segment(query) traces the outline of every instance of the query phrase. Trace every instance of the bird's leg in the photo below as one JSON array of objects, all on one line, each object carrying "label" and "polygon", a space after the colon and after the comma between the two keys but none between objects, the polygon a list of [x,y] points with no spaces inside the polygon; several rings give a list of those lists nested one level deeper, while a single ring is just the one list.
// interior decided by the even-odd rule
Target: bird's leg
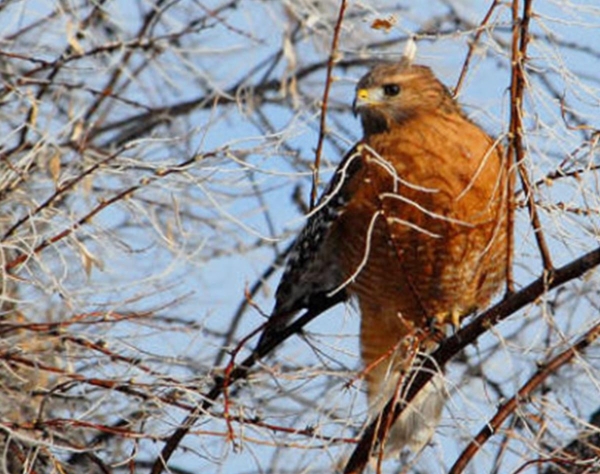
[{"label": "bird's leg", "polygon": [[460,323],[462,315],[462,312],[458,311],[458,309],[454,308],[451,313],[450,315],[451,323],[453,329],[453,333],[458,331],[460,327]]},{"label": "bird's leg", "polygon": [[453,308],[449,313],[439,313],[427,319],[428,327],[432,334],[435,334],[441,332],[445,336],[445,332],[443,329],[446,325],[450,325],[452,329],[452,333],[455,333],[459,330],[462,317],[464,316],[464,313],[457,308]]},{"label": "bird's leg", "polygon": [[439,315],[435,315],[435,316],[427,318],[426,323],[427,331],[429,335],[428,339],[429,339],[437,343],[439,343],[446,338],[446,334],[444,327],[446,323],[444,316]]}]

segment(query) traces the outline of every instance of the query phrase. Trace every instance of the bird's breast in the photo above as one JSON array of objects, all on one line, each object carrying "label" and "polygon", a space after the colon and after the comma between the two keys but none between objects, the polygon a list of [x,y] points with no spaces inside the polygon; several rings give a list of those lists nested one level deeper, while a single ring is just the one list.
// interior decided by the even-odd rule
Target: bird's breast
[{"label": "bird's breast", "polygon": [[505,274],[506,250],[506,180],[500,151],[483,131],[464,118],[461,124],[440,119],[418,127],[408,127],[368,139],[363,159],[366,164],[357,179],[355,191],[340,224],[340,256],[344,272],[348,277],[350,293],[356,295],[361,304],[380,309],[381,314],[399,315],[415,324],[421,324],[425,318],[455,313],[465,314],[487,303],[501,285]]}]

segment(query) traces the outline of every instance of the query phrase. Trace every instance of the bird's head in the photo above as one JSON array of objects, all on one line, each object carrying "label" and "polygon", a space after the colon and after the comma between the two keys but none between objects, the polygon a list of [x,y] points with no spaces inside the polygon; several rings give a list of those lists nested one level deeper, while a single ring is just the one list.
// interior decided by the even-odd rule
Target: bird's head
[{"label": "bird's head", "polygon": [[365,75],[358,82],[353,108],[355,114],[360,115],[365,134],[381,133],[421,113],[430,113],[439,110],[446,112],[458,109],[445,86],[437,79],[428,67],[419,65],[412,65],[404,60],[398,63],[381,63],[375,66]]}]

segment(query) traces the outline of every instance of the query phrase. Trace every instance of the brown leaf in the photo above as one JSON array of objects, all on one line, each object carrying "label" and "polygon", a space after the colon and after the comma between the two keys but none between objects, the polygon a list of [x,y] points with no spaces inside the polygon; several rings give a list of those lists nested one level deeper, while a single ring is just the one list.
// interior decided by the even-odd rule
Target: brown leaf
[{"label": "brown leaf", "polygon": [[373,20],[371,24],[371,28],[377,30],[384,30],[387,34],[396,23],[396,19],[394,16],[390,16],[386,19],[382,18],[377,18]]},{"label": "brown leaf", "polygon": [[58,150],[52,155],[49,161],[48,165],[50,174],[55,184],[57,184],[60,175],[61,167],[61,156]]}]

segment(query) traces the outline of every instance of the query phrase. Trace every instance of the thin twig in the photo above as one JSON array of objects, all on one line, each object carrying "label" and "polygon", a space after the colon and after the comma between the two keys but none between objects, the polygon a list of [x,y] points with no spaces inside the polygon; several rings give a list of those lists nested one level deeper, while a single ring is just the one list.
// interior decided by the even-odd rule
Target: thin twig
[{"label": "thin twig", "polygon": [[491,5],[476,31],[474,38],[470,41],[467,55],[463,64],[460,74],[453,92],[453,96],[457,97],[461,88],[472,58],[476,46],[478,45],[480,37],[485,30],[488,23],[495,8],[500,4],[500,0],[494,0]]},{"label": "thin twig", "polygon": [[[227,370],[227,377],[215,377],[213,388],[202,397],[204,401],[191,412],[169,438],[159,455],[154,462],[150,474],[160,474],[164,471],[171,456],[182,440],[189,432],[191,428],[200,418],[205,411],[212,406],[218,397],[234,383],[239,380],[247,377],[250,370],[256,363],[289,337],[298,332],[307,324],[328,309],[343,301],[345,297],[343,292],[338,292],[330,298],[325,298],[319,302],[315,302],[312,307],[294,322],[278,331],[276,336],[259,345],[241,364],[234,366],[230,365]],[[262,325],[240,342],[234,353],[238,352],[245,342],[263,329]]]},{"label": "thin twig", "polygon": [[[136,49],[125,49],[119,63],[120,67],[114,69],[112,74],[103,88],[104,91],[109,92],[113,91],[119,79],[127,70],[129,64],[134,56]],[[144,37],[154,21],[158,17],[163,14],[162,7],[166,0],[157,0],[148,13],[144,17],[140,28],[135,36],[140,39]],[[106,95],[97,96],[97,98],[83,115],[83,121],[87,123],[92,121],[92,117],[102,104],[107,97]]]},{"label": "thin twig", "polygon": [[33,218],[43,210],[49,208],[53,203],[85,178],[101,167],[119,156],[125,151],[133,146],[135,144],[130,143],[111,154],[104,159],[99,161],[85,170],[76,177],[69,180],[57,187],[54,193],[48,197],[45,201],[32,211],[26,214],[12,225],[4,234],[0,240],[0,242],[4,242],[9,237],[20,227],[25,223]]},{"label": "thin twig", "polygon": [[224,339],[224,343],[218,352],[213,365],[216,367],[220,366],[228,352],[228,348],[233,341],[234,337],[243,315],[249,306],[252,299],[264,285],[266,280],[282,265],[293,246],[294,242],[291,242],[283,252],[279,253],[272,263],[266,269],[247,291],[244,297],[238,306],[234,314]]},{"label": "thin twig", "polygon": [[189,166],[195,162],[207,157],[214,156],[215,152],[206,154],[198,155],[188,159],[179,164],[165,170],[156,170],[153,176],[140,179],[138,184],[129,187],[119,192],[112,197],[102,201],[96,206],[83,216],[77,220],[69,227],[51,237],[46,238],[31,251],[20,255],[5,264],[3,269],[7,272],[27,261],[31,256],[39,253],[46,248],[55,243],[71,235],[82,226],[90,222],[99,213],[113,204],[129,197],[141,189],[143,189],[157,180],[174,173],[184,171]]},{"label": "thin twig", "polygon": [[325,85],[321,107],[320,127],[319,134],[315,156],[313,171],[313,177],[310,201],[310,205],[311,211],[314,207],[316,202],[318,192],[319,174],[320,165],[323,145],[326,132],[326,117],[330,87],[332,82],[331,77],[334,64],[337,62],[338,56],[337,52],[340,33],[344,15],[347,4],[346,0],[341,0],[337,21],[335,25],[331,48],[327,66]]},{"label": "thin twig", "polygon": [[535,373],[518,391],[514,396],[507,401],[501,404],[496,413],[485,425],[473,440],[469,443],[450,470],[448,474],[458,474],[462,473],[472,458],[480,449],[496,432],[509,415],[515,412],[521,402],[529,398],[532,392],[542,384],[549,376],[571,360],[579,353],[592,344],[600,335],[600,323],[598,323],[585,333],[585,334],[578,342],[550,360],[539,368]]},{"label": "thin twig", "polygon": [[525,0],[523,8],[523,19],[518,18],[519,0],[513,0],[512,9],[513,24],[512,47],[512,68],[510,92],[511,101],[509,146],[507,152],[508,157],[514,156],[520,180],[526,196],[528,209],[531,223],[542,259],[544,269],[549,276],[552,272],[553,266],[550,254],[544,235],[535,203],[534,192],[529,176],[525,161],[525,153],[523,139],[523,125],[522,121],[523,111],[523,98],[525,86],[525,63],[527,56],[527,47],[529,40],[529,23],[532,13],[532,0]]}]

